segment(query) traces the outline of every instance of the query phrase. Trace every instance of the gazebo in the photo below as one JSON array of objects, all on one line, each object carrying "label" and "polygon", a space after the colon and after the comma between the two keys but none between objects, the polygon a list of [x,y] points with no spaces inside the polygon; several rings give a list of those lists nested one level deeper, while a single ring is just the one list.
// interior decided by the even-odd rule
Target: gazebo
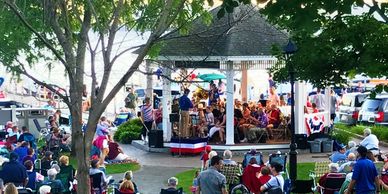
[{"label": "gazebo", "polygon": [[[204,24],[200,18],[194,22],[188,34],[183,36],[176,31],[168,35],[163,42],[163,46],[157,59],[158,63],[166,66],[178,68],[213,68],[226,71],[227,82],[226,91],[227,95],[226,110],[227,114],[226,135],[226,145],[218,147],[232,149],[230,145],[234,145],[234,108],[233,83],[235,71],[241,71],[242,75],[241,85],[242,101],[246,100],[247,94],[247,72],[254,69],[259,70],[266,70],[277,63],[277,59],[271,55],[271,50],[273,46],[277,46],[281,48],[288,43],[288,34],[285,32],[268,23],[264,17],[259,12],[259,8],[249,5],[242,5],[234,9],[233,13],[227,14],[219,20],[217,17],[218,8],[212,9],[213,22],[209,25]],[[170,80],[163,78],[163,121],[164,139],[169,140],[171,136],[171,128],[169,118],[171,112],[170,105]],[[303,84],[296,83],[296,118],[300,120],[296,122],[296,133],[304,133],[302,125],[304,124],[303,107],[305,100],[303,96],[306,92],[303,89]],[[288,148],[288,144],[278,145],[260,145],[262,149],[275,149]],[[167,68],[163,68],[163,75],[171,77],[171,69]],[[148,88],[153,87],[148,84]],[[298,115],[303,118],[299,119]]]}]

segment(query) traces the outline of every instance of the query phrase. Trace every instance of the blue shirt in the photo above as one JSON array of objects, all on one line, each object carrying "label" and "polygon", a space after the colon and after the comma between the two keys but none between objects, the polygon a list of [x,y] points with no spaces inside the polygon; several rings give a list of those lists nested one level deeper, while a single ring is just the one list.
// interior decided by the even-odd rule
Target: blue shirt
[{"label": "blue shirt", "polygon": [[187,96],[188,95],[184,95],[180,97],[179,100],[179,106],[180,110],[184,111],[188,111],[191,108],[193,108],[193,105],[191,101]]},{"label": "blue shirt", "polygon": [[372,161],[366,158],[360,158],[356,163],[354,167],[353,166],[353,171],[352,180],[355,180],[356,182],[355,186],[356,192],[358,194],[366,193],[371,191],[375,191],[376,189],[375,185],[374,183],[375,179],[378,175],[377,169]]},{"label": "blue shirt", "polygon": [[333,163],[337,163],[339,161],[345,161],[347,159],[346,155],[339,152],[335,152],[330,156],[330,159]]}]

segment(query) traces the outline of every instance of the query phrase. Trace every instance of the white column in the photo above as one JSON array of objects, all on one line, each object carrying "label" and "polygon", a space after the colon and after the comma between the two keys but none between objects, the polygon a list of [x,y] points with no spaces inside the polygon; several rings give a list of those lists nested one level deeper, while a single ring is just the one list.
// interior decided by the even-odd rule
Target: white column
[{"label": "white column", "polygon": [[331,96],[330,91],[331,93],[331,89],[330,87],[326,87],[325,90],[325,111],[326,113],[324,117],[324,124],[325,126],[329,126],[330,124],[330,113],[331,105],[330,107],[331,103]]},{"label": "white column", "polygon": [[226,91],[227,95],[226,98],[227,99],[226,106],[227,115],[226,116],[226,145],[234,145],[234,106],[233,101],[234,103],[233,95],[233,91],[234,87],[233,86],[234,78],[233,61],[228,61],[227,64],[227,71],[226,75],[227,79],[227,86]]},{"label": "white column", "polygon": [[150,97],[151,101],[151,104],[153,104],[153,78],[151,72],[152,74],[151,62],[150,60],[146,60],[146,66],[145,64],[146,70],[147,74],[148,73],[146,77],[146,97]]},{"label": "white column", "polygon": [[298,81],[296,82],[295,83],[295,133],[298,134],[306,134],[306,130],[304,114],[304,106],[306,105],[307,95],[306,89],[306,85],[304,82]]},{"label": "white column", "polygon": [[[169,116],[171,112],[171,83],[168,79],[164,78],[163,79],[163,97],[162,101],[163,111],[163,138],[165,142],[169,142],[171,138],[171,124],[169,120]],[[171,76],[171,67],[166,67],[168,68],[163,68],[163,75],[170,78]],[[171,65],[169,64],[163,64],[166,65]]]}]

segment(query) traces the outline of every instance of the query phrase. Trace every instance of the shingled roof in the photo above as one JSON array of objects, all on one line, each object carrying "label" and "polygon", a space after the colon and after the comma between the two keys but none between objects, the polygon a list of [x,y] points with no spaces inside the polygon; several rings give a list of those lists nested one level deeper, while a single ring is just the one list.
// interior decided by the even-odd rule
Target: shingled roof
[{"label": "shingled roof", "polygon": [[218,7],[210,11],[213,16],[213,21],[210,26],[205,25],[200,18],[194,21],[192,28],[188,35],[183,37],[177,31],[168,36],[162,49],[161,48],[160,56],[164,57],[175,56],[183,57],[196,56],[270,56],[272,46],[275,45],[283,46],[287,43],[288,37],[286,33],[278,29],[274,26],[268,23],[264,17],[260,15],[259,10],[253,6],[243,5],[236,8],[232,14],[225,14],[225,16],[220,19],[217,18]]}]

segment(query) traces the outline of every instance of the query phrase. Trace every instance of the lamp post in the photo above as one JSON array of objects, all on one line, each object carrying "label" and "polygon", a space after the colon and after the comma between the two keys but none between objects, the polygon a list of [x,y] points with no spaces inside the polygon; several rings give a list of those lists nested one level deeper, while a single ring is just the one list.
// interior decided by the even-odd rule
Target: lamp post
[{"label": "lamp post", "polygon": [[288,66],[289,76],[290,76],[291,94],[291,142],[290,146],[289,159],[290,175],[291,183],[293,184],[297,177],[297,153],[296,149],[297,147],[295,139],[295,115],[294,111],[295,107],[294,93],[295,71],[293,65],[293,64],[290,60],[290,56],[297,51],[297,48],[295,44],[294,44],[290,39],[288,43],[284,48],[283,52],[284,51],[286,62],[286,66]]}]

